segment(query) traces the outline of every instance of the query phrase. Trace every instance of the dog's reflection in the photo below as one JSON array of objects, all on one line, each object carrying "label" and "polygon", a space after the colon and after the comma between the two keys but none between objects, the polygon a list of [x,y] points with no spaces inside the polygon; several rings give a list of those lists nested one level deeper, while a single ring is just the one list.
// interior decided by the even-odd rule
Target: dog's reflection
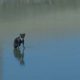
[{"label": "dog's reflection", "polygon": [[22,52],[21,51],[19,48],[14,48],[14,55],[16,59],[17,57],[17,59],[21,65],[24,65],[24,48]]}]

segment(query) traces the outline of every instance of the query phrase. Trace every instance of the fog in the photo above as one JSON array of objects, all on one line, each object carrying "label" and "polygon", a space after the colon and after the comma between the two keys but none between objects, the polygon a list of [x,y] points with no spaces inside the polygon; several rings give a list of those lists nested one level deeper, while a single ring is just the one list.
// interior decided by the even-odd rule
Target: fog
[{"label": "fog", "polygon": [[[45,40],[58,38],[63,39],[66,37],[70,37],[79,35],[80,33],[80,0],[28,0],[30,1],[26,0],[0,0],[0,45],[0,53],[1,60],[0,65],[2,65],[2,53],[4,49],[3,47],[8,40],[12,41],[9,43],[12,44],[13,44],[13,41],[16,36],[23,32],[25,32],[27,37],[26,38],[30,45],[33,41],[35,43],[37,41],[41,41]],[[0,66],[1,69],[0,70],[2,70],[2,67]],[[2,71],[0,71],[1,72],[0,74],[2,74]]]},{"label": "fog", "polygon": [[[37,4],[38,0],[34,0],[32,1],[37,3],[35,4],[33,3],[28,5],[23,3],[25,1],[23,0],[23,2],[18,1],[14,3],[12,2],[16,0],[1,0],[0,11],[0,34],[1,38],[0,41],[3,41],[7,39],[5,38],[8,38],[13,35],[16,35],[22,32],[24,32],[28,35],[30,35],[27,37],[41,37],[41,38],[45,36],[45,38],[48,37],[55,37],[60,36],[64,37],[66,35],[71,36],[69,35],[74,35],[79,34],[80,30],[80,26],[79,28],[80,22],[79,23],[80,18],[80,8],[79,6],[80,0],[53,0],[55,1],[51,0],[40,0],[39,1],[40,4]],[[45,1],[52,1],[52,4],[46,4],[46,2]],[[42,5],[42,1],[44,1],[44,2]],[[31,0],[29,0],[30,3]],[[13,3],[10,3],[11,2]]]},{"label": "fog", "polygon": [[52,35],[53,37],[59,35],[63,36],[61,35],[65,34],[64,35],[68,34],[68,35],[72,34],[79,33],[80,27],[79,28],[80,23],[79,22],[80,18],[79,14],[80,14],[79,2],[78,0],[75,1],[76,2],[74,6],[74,1],[73,1],[69,3],[69,1],[68,0],[64,2],[63,0],[61,4],[58,0],[56,0],[54,4],[52,5],[43,4],[41,5],[30,5],[22,6],[20,5],[17,7],[16,8],[14,4],[14,7],[13,7],[9,5],[9,7],[7,7],[1,6],[0,11],[0,26],[1,30],[0,32],[4,35],[0,37],[4,37],[4,38],[13,34],[20,33],[22,30],[22,32],[26,32],[33,35],[34,33],[34,37],[37,33],[38,34],[42,36],[43,35],[50,36]]}]

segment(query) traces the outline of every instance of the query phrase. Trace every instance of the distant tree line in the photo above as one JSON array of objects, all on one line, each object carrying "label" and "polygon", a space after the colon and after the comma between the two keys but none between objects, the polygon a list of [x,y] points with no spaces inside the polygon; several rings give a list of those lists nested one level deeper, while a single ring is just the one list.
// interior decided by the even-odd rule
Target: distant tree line
[{"label": "distant tree line", "polygon": [[0,5],[16,5],[27,4],[25,5],[34,4],[53,4],[54,2],[54,0],[0,0]]}]

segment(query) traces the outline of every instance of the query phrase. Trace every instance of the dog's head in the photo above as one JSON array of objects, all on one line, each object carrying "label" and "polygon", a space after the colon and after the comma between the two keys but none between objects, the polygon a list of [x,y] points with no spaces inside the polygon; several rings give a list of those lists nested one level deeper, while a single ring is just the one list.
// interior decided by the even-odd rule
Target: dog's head
[{"label": "dog's head", "polygon": [[21,38],[25,38],[25,33],[21,34],[20,35]]}]

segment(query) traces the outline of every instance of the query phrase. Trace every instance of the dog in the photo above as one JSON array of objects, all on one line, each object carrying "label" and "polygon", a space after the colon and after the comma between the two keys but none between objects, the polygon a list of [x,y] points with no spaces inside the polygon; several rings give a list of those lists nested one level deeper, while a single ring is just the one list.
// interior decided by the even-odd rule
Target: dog
[{"label": "dog", "polygon": [[17,37],[14,39],[14,47],[15,49],[20,47],[22,43],[23,45],[23,49],[24,47],[25,49],[24,44],[25,33],[24,33],[22,34],[21,34]]}]

